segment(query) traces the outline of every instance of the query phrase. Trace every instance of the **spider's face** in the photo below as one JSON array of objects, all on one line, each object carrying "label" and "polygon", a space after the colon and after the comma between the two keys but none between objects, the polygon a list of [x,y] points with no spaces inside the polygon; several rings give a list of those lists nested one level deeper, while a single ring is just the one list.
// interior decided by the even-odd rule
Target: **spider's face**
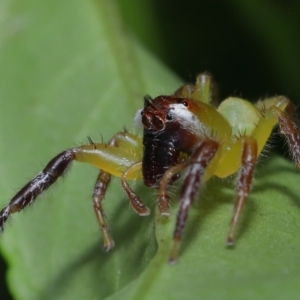
[{"label": "spider's face", "polygon": [[192,113],[193,103],[190,99],[181,98],[170,96],[160,96],[153,99],[149,96],[145,96],[145,100],[144,109],[138,112],[136,119],[137,122],[142,124],[144,128],[153,131],[163,131],[166,129],[174,126],[174,124],[181,125],[182,128],[191,129],[197,127],[201,127],[200,120]]},{"label": "spider's face", "polygon": [[144,126],[144,134],[151,134],[156,139],[159,137],[161,141],[170,140],[181,151],[188,152],[192,151],[195,146],[206,136],[208,131],[205,124],[197,117],[196,112],[200,109],[196,102],[190,99],[172,96],[160,96],[153,99],[149,96],[145,96],[145,102],[144,109],[138,112],[136,116],[136,121]]},{"label": "spider's face", "polygon": [[160,97],[153,99],[149,96],[145,96],[144,99],[144,109],[140,111],[140,113],[138,117],[144,128],[153,131],[162,131],[165,129],[166,123],[171,119],[168,115],[169,107],[169,102],[164,99],[165,98]]}]

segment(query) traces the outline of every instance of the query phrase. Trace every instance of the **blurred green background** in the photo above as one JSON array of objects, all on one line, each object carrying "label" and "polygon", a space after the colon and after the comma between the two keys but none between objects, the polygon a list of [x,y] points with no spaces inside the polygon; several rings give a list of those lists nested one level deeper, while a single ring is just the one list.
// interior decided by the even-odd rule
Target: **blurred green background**
[{"label": "blurred green background", "polygon": [[[185,81],[192,81],[197,73],[204,71],[210,71],[219,85],[221,99],[234,94],[252,100],[275,94],[283,94],[289,97],[294,103],[300,103],[300,0],[251,0],[247,1],[231,0],[213,0],[207,1],[135,0],[129,1],[119,0],[116,3],[129,29],[144,46]],[[1,272],[0,283],[4,283],[6,264],[1,260]],[[9,294],[5,287],[1,286],[1,299],[9,299]],[[4,1],[0,6],[0,19],[1,17],[1,5],[5,5],[11,1]]]},{"label": "blurred green background", "polygon": [[257,0],[241,1],[236,0],[186,1],[156,0],[140,2],[135,0],[138,8],[142,2],[146,5],[139,12],[126,5],[128,1],[119,1],[127,23],[142,42],[185,80],[192,81],[195,74],[205,70],[213,74],[220,87],[221,98],[234,94],[247,98],[254,99],[268,95],[279,94],[285,94],[296,102],[300,101],[299,71],[300,63],[300,2],[295,0],[288,1],[278,0],[261,1]]}]

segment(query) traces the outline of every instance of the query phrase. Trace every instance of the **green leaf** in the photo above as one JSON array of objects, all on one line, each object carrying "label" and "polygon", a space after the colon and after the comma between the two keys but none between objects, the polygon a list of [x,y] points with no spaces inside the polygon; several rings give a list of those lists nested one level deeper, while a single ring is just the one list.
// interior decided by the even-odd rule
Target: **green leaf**
[{"label": "green leaf", "polygon": [[[130,207],[117,179],[113,182],[105,200],[105,210],[117,247],[110,253],[104,253],[90,197],[98,170],[90,166],[76,163],[64,179],[24,212],[13,215],[0,241],[1,251],[9,263],[8,284],[15,299],[196,299],[201,297],[210,299],[257,298],[263,299],[278,298],[283,294],[287,299],[296,299],[299,294],[300,265],[298,252],[300,241],[298,235],[300,223],[298,176],[289,162],[278,158],[270,158],[258,169],[255,183],[239,230],[237,246],[233,249],[226,249],[224,243],[233,207],[234,195],[233,180],[212,179],[202,192],[198,203],[191,210],[176,266],[169,266],[167,262],[176,212],[176,195],[172,209],[172,215],[168,220],[156,214],[145,218],[137,216]],[[142,96],[147,93],[153,95],[170,93],[179,86],[179,80],[148,53],[126,30],[117,5],[112,1],[64,1],[54,0],[49,3],[36,0],[3,1],[0,8],[0,151],[1,171],[0,175],[1,205],[5,205],[10,197],[60,151],[87,141],[86,136],[91,136],[95,140],[107,140],[124,126],[131,128],[135,111],[143,105]],[[136,182],[135,189],[155,212],[155,194]]]}]

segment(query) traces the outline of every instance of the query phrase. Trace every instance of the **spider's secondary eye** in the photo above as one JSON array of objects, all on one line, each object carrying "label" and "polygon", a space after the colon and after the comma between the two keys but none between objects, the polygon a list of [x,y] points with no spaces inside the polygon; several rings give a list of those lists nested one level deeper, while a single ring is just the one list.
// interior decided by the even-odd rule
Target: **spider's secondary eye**
[{"label": "spider's secondary eye", "polygon": [[172,120],[172,116],[169,114],[167,114],[166,118],[169,122],[170,121]]},{"label": "spider's secondary eye", "polygon": [[183,100],[182,103],[184,106],[188,107],[188,102],[185,100]]}]

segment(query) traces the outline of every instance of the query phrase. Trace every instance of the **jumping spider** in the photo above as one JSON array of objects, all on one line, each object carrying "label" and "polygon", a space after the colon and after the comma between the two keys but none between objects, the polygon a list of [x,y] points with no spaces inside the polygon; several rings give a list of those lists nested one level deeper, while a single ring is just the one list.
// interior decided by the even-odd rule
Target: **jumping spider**
[{"label": "jumping spider", "polygon": [[52,159],[40,173],[20,190],[0,213],[0,226],[2,230],[10,214],[20,211],[35,200],[37,196],[50,187],[68,168],[73,160],[89,163],[101,169],[95,184],[93,195],[93,205],[103,237],[105,250],[109,252],[114,246],[114,242],[108,230],[102,206],[102,202],[112,175],[121,178],[121,184],[129,199],[132,207],[139,215],[146,216],[150,213],[149,209],[129,186],[128,180],[143,179],[145,185],[157,189],[159,210],[164,217],[170,214],[169,188],[178,178],[182,171],[185,175],[179,197],[179,207],[170,256],[170,263],[176,262],[179,245],[186,222],[190,206],[194,202],[200,185],[214,176],[223,178],[237,172],[236,200],[227,241],[229,246],[234,244],[236,228],[249,193],[257,158],[266,144],[274,126],[279,124],[280,131],[287,139],[296,165],[300,167],[300,141],[296,126],[292,119],[295,113],[294,105],[285,96],[276,96],[253,104],[243,99],[232,97],[226,99],[219,106],[215,106],[211,76],[201,73],[197,78],[195,85],[184,85],[173,94],[159,96],[153,99],[149,96],[144,97],[144,108],[138,111],[134,120],[143,126],[143,138],[126,131],[115,134],[108,143],[94,143],[91,139],[89,144],[65,150]]}]

